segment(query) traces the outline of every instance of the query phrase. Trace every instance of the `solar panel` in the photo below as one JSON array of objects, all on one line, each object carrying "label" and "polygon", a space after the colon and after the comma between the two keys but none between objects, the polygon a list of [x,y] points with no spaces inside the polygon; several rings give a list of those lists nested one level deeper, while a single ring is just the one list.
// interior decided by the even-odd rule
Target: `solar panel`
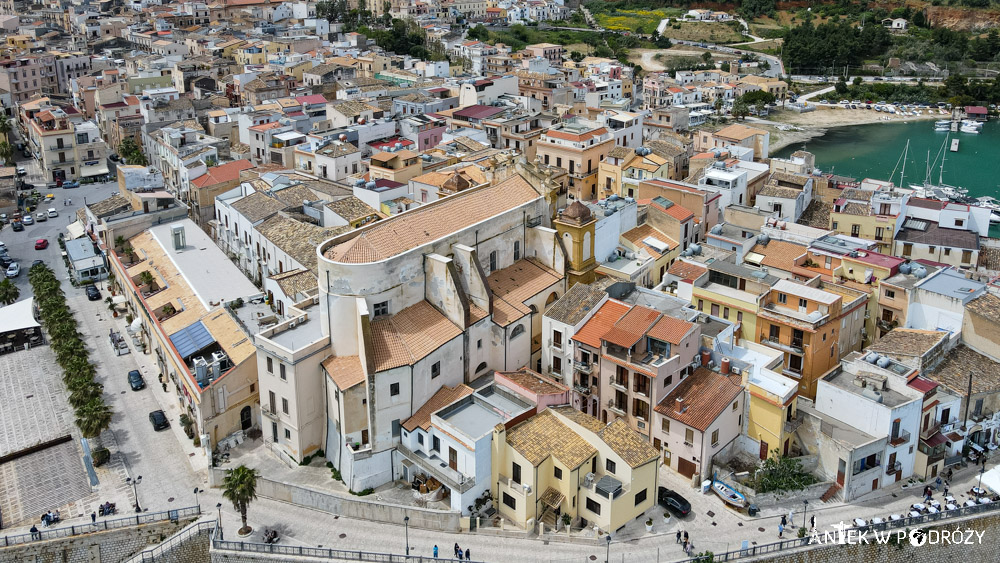
[{"label": "solar panel", "polygon": [[171,341],[181,358],[187,358],[210,345],[215,341],[211,334],[201,321],[198,321],[193,324],[177,332],[170,336]]}]

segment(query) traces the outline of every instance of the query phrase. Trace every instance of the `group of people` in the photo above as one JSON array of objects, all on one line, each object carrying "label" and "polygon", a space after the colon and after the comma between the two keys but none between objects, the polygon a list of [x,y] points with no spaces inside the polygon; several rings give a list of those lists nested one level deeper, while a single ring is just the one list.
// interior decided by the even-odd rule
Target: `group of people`
[{"label": "group of people", "polygon": [[[470,550],[467,548],[463,551],[460,547],[458,543],[454,543],[454,557],[459,560],[471,560]],[[433,550],[433,558],[439,558],[439,547],[436,545],[434,545]]]},{"label": "group of people", "polygon": [[[783,538],[784,531],[789,525],[794,515],[794,511],[790,511],[788,516],[782,515],[779,524],[778,523],[779,538]],[[812,515],[809,520],[810,530],[814,529],[816,525],[815,522],[815,515]]]},{"label": "group of people", "polygon": [[263,536],[264,543],[269,544],[278,543],[278,534],[277,530],[269,530],[265,529]]},{"label": "group of people", "polygon": [[676,533],[676,543],[682,544],[682,548],[685,553],[690,557],[694,549],[693,544],[690,540],[688,532],[679,530]]},{"label": "group of people", "polygon": [[45,527],[47,527],[60,521],[61,519],[59,510],[53,511],[51,510],[41,516],[41,521]]}]

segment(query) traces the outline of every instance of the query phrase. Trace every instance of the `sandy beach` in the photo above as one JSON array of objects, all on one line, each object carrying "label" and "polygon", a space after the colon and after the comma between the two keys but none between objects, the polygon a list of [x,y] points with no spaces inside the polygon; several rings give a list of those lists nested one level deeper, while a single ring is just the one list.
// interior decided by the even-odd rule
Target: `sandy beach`
[{"label": "sandy beach", "polygon": [[[781,110],[774,112],[765,119],[748,118],[747,122],[764,127],[771,132],[769,152],[774,153],[789,145],[806,142],[810,139],[824,135],[828,128],[877,123],[890,123],[927,120],[947,119],[949,115],[941,115],[935,111],[914,116],[907,116],[888,114],[871,110],[818,107],[816,111],[804,113],[787,110]],[[787,126],[793,126],[795,129],[785,130]]]}]

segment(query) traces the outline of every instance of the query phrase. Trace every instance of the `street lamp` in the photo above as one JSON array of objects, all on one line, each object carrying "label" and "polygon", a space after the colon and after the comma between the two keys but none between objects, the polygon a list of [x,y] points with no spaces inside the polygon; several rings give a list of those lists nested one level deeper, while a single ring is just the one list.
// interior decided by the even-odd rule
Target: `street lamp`
[{"label": "street lamp", "polygon": [[221,512],[222,502],[217,503],[218,517],[218,521],[219,539],[222,540],[223,538],[223,530],[221,518]]},{"label": "street lamp", "polygon": [[984,461],[982,465],[981,466],[979,480],[979,485],[977,488],[979,494],[976,496],[981,496],[982,494],[982,477],[986,470],[985,467],[985,458]]},{"label": "street lamp", "polygon": [[803,526],[801,527],[807,527],[808,519],[807,520],[808,500],[804,498],[803,502],[804,506],[803,517]]},{"label": "street lamp", "polygon": [[138,476],[134,479],[127,477],[125,482],[132,485],[133,489],[134,496],[135,502],[135,509],[136,513],[140,513],[141,509],[137,494],[137,487],[141,482],[143,476]]},{"label": "street lamp", "polygon": [[611,534],[605,535],[605,539],[607,543],[607,548],[606,559],[605,563],[610,563],[610,546],[612,539],[610,535]]},{"label": "street lamp", "polygon": [[199,498],[198,496],[200,491],[198,487],[196,487],[193,492],[196,497],[196,507],[197,505],[200,510],[200,505]]},{"label": "street lamp", "polygon": [[404,520],[405,539],[406,545],[406,555],[409,557],[410,551],[408,540],[408,525],[409,517],[405,515]]}]

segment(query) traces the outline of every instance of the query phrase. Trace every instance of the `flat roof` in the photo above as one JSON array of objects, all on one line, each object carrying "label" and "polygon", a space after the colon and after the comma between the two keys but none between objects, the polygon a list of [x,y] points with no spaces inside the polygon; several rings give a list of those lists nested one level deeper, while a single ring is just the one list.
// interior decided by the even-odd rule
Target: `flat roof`
[{"label": "flat roof", "polygon": [[504,417],[493,410],[484,406],[473,400],[468,400],[449,412],[439,414],[440,418],[460,430],[471,438],[477,438],[491,432],[495,425],[504,421]]}]

